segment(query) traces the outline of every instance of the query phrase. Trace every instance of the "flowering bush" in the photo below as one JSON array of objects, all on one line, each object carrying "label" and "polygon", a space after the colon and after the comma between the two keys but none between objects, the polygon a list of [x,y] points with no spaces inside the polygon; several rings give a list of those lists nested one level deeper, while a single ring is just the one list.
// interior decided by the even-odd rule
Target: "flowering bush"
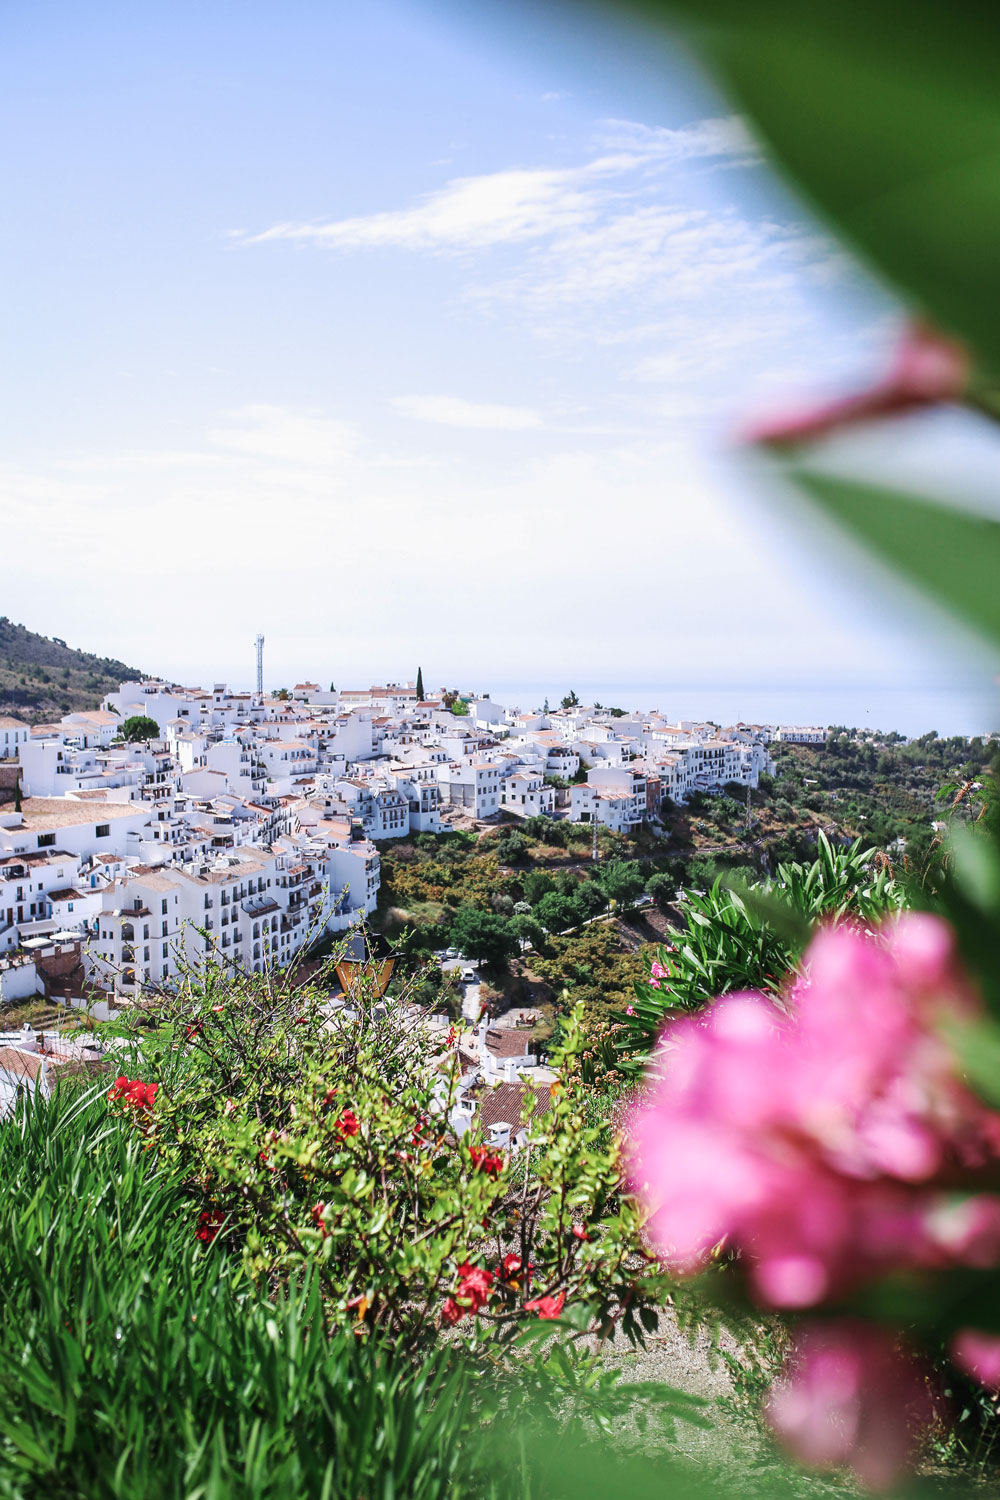
[{"label": "flowering bush", "polygon": [[117,1078],[107,1093],[108,1100],[136,1110],[148,1110],[155,1101],[159,1086],[157,1082],[145,1083],[138,1079],[132,1080],[123,1075]]},{"label": "flowering bush", "polygon": [[[953,1037],[979,1015],[980,1003],[957,957],[954,933],[940,917],[910,912],[869,933],[850,927],[821,929],[806,952],[802,973],[785,987],[785,1010],[763,995],[726,995],[702,1016],[684,1018],[667,1027],[647,1096],[634,1118],[631,1145],[632,1178],[650,1210],[649,1234],[666,1266],[689,1275],[722,1258],[754,1304],[790,1313],[853,1303],[877,1316],[905,1323],[917,1317],[930,1344],[950,1336],[959,1365],[991,1384],[1000,1369],[996,1298],[977,1305],[988,1326],[976,1327],[976,1292],[1000,1263],[1000,1116],[971,1091]],[[789,1379],[771,1401],[775,1430],[808,1461],[848,1457],[868,1483],[889,1482],[906,1452],[914,1414],[927,1416],[929,1406],[892,1395],[921,1384],[888,1334],[866,1323],[811,1324],[796,1342]],[[877,1410],[882,1456],[876,1460],[867,1438],[844,1434]],[[939,1303],[930,1309],[920,1290],[930,1275],[938,1279]],[[845,1401],[855,1416],[836,1415]]]},{"label": "flowering bush", "polygon": [[218,977],[163,1002],[156,1026],[142,1041],[142,1053],[166,1078],[152,1136],[159,1151],[183,1173],[199,1203],[191,1210],[198,1239],[238,1254],[261,1286],[313,1269],[318,1276],[330,1325],[390,1338],[405,1350],[422,1347],[450,1328],[472,1343],[513,1341],[522,1325],[563,1318],[572,1339],[594,1330],[638,1339],[656,1324],[656,1310],[672,1280],[641,1246],[641,1209],[624,1190],[619,1149],[599,1126],[586,1122],[578,1062],[582,1046],[579,1016],[571,1019],[557,1061],[562,1082],[524,1090],[524,1148],[492,1145],[472,1131],[459,1137],[453,1122],[462,1064],[459,1057],[406,1001],[360,995],[355,1010],[330,1014],[322,989],[306,993],[272,975],[267,992],[243,981],[224,990]]}]

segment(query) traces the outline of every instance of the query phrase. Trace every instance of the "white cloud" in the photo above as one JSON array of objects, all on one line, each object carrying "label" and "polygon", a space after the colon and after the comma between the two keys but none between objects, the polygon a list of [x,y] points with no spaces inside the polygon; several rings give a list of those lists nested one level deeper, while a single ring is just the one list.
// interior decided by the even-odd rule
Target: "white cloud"
[{"label": "white cloud", "polygon": [[348,424],[314,411],[297,411],[274,405],[256,404],[243,407],[225,414],[234,425],[216,427],[208,433],[209,444],[231,451],[280,462],[322,467],[339,464],[354,451],[357,441],[354,429]]},{"label": "white cloud", "polygon": [[472,402],[458,397],[443,395],[410,395],[394,398],[393,405],[405,415],[416,420],[467,429],[513,430],[536,429],[543,425],[541,417],[529,408],[502,404]]},{"label": "white cloud", "polygon": [[738,115],[705,119],[683,128],[651,127],[638,122],[616,119],[610,119],[600,122],[600,143],[603,149],[627,153],[665,162],[689,161],[701,158],[720,158],[743,166],[759,161],[759,151],[743,120]]},{"label": "white cloud", "polygon": [[625,122],[610,122],[604,153],[583,166],[568,168],[516,168],[456,179],[407,208],[318,223],[281,223],[245,240],[246,244],[289,239],[337,249],[390,247],[450,253],[543,238],[596,221],[619,189],[613,181],[655,161],[663,163],[709,157],[741,157],[746,151],[746,135],[737,120],[706,120],[678,130],[655,130]]}]

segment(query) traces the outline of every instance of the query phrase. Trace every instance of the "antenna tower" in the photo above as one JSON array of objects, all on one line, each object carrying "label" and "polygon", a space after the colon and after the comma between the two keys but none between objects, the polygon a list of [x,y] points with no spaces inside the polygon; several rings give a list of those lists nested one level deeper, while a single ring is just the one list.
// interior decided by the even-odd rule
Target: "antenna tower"
[{"label": "antenna tower", "polygon": [[263,697],[263,658],[264,636],[258,633],[255,640],[256,656],[256,690],[259,697]]}]

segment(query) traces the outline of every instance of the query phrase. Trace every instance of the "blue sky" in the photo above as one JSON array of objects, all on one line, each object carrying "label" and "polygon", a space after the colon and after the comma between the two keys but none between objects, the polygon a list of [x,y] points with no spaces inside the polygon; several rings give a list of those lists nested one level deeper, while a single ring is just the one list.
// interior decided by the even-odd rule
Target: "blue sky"
[{"label": "blue sky", "polygon": [[914,680],[943,666],[879,590],[851,591],[835,561],[809,550],[756,495],[728,451],[736,422],[797,392],[836,388],[874,369],[893,323],[893,310],[767,179],[744,129],[677,55],[608,31],[565,34],[565,21],[511,6],[476,14],[442,4],[203,4],[44,4],[6,8],[0,24],[0,124],[8,149],[0,269],[3,282],[0,481],[8,546],[2,610],[34,628],[183,678],[249,680],[255,631],[266,633],[269,680],[402,678],[421,661],[428,681],[532,683],[545,680],[809,683]]}]

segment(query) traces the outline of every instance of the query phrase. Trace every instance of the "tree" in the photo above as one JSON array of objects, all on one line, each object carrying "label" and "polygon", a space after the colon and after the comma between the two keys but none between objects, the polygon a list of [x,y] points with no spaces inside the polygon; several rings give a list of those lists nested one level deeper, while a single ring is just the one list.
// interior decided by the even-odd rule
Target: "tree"
[{"label": "tree", "polygon": [[451,943],[464,954],[480,962],[498,967],[518,952],[518,939],[508,918],[464,903],[457,909],[450,931]]},{"label": "tree", "polygon": [[541,949],[544,945],[544,930],[539,922],[530,915],[526,914],[516,913],[511,921],[511,927],[519,940],[528,943],[532,948]]},{"label": "tree", "polygon": [[545,895],[555,891],[555,881],[545,871],[533,870],[524,877],[522,885],[525,900],[534,905],[540,901]]},{"label": "tree", "polygon": [[535,908],[534,915],[547,931],[555,933],[577,926],[584,920],[585,914],[582,904],[572,897],[550,892],[541,899]]},{"label": "tree", "polygon": [[418,666],[416,682],[416,697],[421,702],[424,698],[424,687],[422,675],[422,668]]},{"label": "tree", "polygon": [[515,830],[499,838],[495,846],[495,852],[500,865],[511,865],[523,860],[529,847],[528,840],[519,832]]},{"label": "tree", "polygon": [[613,859],[598,869],[594,877],[607,899],[627,903],[632,901],[642,892],[645,882],[638,862]]},{"label": "tree", "polygon": [[579,705],[579,698],[574,690],[570,690],[568,694],[561,699],[561,708],[566,709],[574,708]]},{"label": "tree", "polygon": [[333,681],[330,682],[329,691],[332,693],[336,691],[335,686]]},{"label": "tree", "polygon": [[676,880],[668,874],[663,872],[658,872],[650,876],[646,883],[646,891],[656,902],[659,906],[664,907],[670,904],[673,899],[677,886]]},{"label": "tree", "polygon": [[128,743],[133,743],[159,737],[160,733],[158,722],[154,719],[145,715],[134,715],[125,720],[121,726],[119,733],[121,738]]}]

